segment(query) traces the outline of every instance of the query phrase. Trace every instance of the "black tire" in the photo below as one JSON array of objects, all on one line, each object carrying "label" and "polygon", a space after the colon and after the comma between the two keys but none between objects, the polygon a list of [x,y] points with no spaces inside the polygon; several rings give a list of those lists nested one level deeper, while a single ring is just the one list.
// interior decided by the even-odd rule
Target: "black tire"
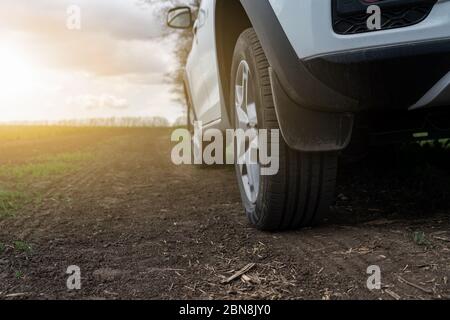
[{"label": "black tire", "polygon": [[[338,157],[336,152],[308,153],[298,152],[289,148],[281,137],[280,139],[280,170],[275,176],[260,176],[259,190],[256,202],[251,203],[243,188],[243,184],[237,165],[236,171],[241,194],[248,218],[256,228],[266,231],[279,231],[314,226],[323,220],[335,199],[335,189]],[[235,81],[240,63],[245,60],[249,66],[251,79],[255,84],[255,96],[259,129],[279,129],[278,122],[274,106],[268,68],[269,64],[267,59],[254,30],[251,28],[244,31],[239,38],[236,45],[232,64],[230,105],[234,114],[233,118],[236,123],[235,110]]]}]

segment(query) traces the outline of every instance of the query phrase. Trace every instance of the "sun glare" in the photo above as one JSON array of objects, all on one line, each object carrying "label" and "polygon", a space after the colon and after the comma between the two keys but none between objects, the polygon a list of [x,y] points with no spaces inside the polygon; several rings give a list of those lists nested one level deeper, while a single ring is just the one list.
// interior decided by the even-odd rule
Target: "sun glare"
[{"label": "sun glare", "polygon": [[0,86],[1,88],[0,95],[7,95],[23,93],[32,88],[35,80],[33,66],[30,60],[24,52],[10,45],[0,44]]}]

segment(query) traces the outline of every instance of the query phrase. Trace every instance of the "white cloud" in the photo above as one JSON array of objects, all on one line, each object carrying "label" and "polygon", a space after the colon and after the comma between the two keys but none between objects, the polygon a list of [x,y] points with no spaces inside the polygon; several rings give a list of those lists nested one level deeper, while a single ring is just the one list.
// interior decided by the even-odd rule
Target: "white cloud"
[{"label": "white cloud", "polygon": [[28,30],[29,25],[34,25],[34,30],[40,32],[44,31],[57,32],[64,32],[66,28],[66,22],[68,17],[67,8],[73,5],[81,7],[81,24],[82,30],[91,33],[107,33],[115,38],[130,39],[150,39],[160,36],[163,29],[161,25],[161,19],[152,12],[151,8],[147,7],[138,6],[136,0],[35,0],[31,1],[27,0],[2,0],[1,5],[0,17],[2,22],[0,29],[8,28],[23,29]]},{"label": "white cloud", "polygon": [[[128,1],[120,0],[36,0],[32,1],[16,0],[2,0],[2,8],[0,12],[1,30],[5,33],[18,32],[29,49],[38,55],[42,64],[46,64],[52,67],[67,68],[104,76],[109,75],[125,74],[166,73],[174,63],[171,55],[172,43],[160,37],[162,30],[160,20],[149,10],[143,10],[132,0]],[[71,5],[79,5],[82,9],[81,30],[67,30],[66,25],[67,14],[65,9]]]},{"label": "white cloud", "polygon": [[[172,40],[162,37],[161,19],[150,10],[137,5],[137,0],[1,0],[0,9],[0,42],[10,39],[10,43],[18,43],[21,49],[33,56],[34,63],[47,70],[45,79],[36,84],[36,86],[59,89],[42,91],[36,96],[7,97],[0,92],[0,102],[5,102],[0,109],[11,121],[17,118],[29,120],[30,119],[115,116],[164,116],[174,121],[181,113],[181,106],[173,102],[173,95],[170,91],[170,85],[164,82],[165,75],[172,70],[176,63],[171,53],[173,46]],[[66,28],[67,8],[71,5],[78,5],[81,9],[81,31],[72,31]]]}]

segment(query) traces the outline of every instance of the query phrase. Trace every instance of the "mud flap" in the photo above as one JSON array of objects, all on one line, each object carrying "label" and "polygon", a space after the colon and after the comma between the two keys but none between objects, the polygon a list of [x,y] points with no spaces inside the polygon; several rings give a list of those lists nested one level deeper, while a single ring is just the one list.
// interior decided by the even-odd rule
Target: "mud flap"
[{"label": "mud flap", "polygon": [[282,86],[274,70],[271,67],[269,71],[271,80],[272,92],[274,99],[276,112],[283,137],[290,148],[300,151],[307,152],[316,152],[339,151],[345,149],[350,143],[353,128],[354,118],[353,114],[349,113],[332,113],[310,110],[299,105],[289,98]]}]

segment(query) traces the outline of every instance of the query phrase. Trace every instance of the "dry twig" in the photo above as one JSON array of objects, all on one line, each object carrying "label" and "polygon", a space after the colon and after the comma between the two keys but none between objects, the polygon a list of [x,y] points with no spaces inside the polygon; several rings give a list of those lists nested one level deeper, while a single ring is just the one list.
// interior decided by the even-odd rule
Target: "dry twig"
[{"label": "dry twig", "polygon": [[398,277],[399,281],[417,289],[428,294],[433,294],[433,291],[429,289],[425,288],[421,286],[406,280],[403,278],[399,276]]},{"label": "dry twig", "polygon": [[386,289],[385,292],[394,299],[397,300],[401,300],[401,297],[396,293],[388,289]]},{"label": "dry twig", "polygon": [[240,277],[243,275],[244,275],[256,266],[256,264],[254,263],[250,263],[227,279],[222,283],[227,284]]}]

